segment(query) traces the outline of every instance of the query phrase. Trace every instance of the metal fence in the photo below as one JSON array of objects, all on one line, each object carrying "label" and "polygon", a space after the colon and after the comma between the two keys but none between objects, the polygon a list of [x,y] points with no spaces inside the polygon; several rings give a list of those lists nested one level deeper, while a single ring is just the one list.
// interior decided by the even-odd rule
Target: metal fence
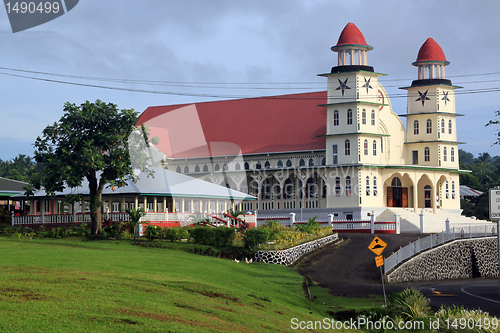
[{"label": "metal fence", "polygon": [[432,234],[424,238],[420,238],[416,241],[411,243],[406,246],[401,248],[388,257],[384,259],[384,269],[386,274],[403,262],[422,252],[452,241],[459,239],[465,239],[498,235],[497,234],[496,225],[495,223],[485,223],[481,224],[454,224],[449,230],[436,234]]}]

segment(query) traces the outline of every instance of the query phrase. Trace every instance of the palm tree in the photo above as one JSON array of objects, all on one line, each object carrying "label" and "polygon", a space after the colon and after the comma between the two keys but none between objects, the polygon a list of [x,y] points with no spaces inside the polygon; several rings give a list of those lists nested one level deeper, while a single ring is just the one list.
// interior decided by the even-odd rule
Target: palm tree
[{"label": "palm tree", "polygon": [[130,229],[134,236],[134,242],[135,240],[135,230],[140,223],[140,219],[146,214],[143,208],[134,208],[130,209],[126,209],[126,212],[129,214],[130,220],[128,223],[128,225]]}]

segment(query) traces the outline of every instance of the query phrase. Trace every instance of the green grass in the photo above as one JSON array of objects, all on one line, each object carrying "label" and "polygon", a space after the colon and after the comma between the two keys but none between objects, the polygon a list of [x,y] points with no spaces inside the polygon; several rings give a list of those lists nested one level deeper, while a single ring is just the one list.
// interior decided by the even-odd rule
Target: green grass
[{"label": "green grass", "polygon": [[[176,250],[140,247],[131,245],[129,241],[83,241],[77,238],[55,239],[24,239],[22,243],[14,236],[0,236],[0,252],[2,256],[0,267],[0,331],[5,332],[289,332],[291,319],[295,317],[301,320],[322,320],[334,308],[342,308],[347,299],[332,298],[325,289],[314,286],[311,291],[316,298],[314,302],[308,301],[302,288],[303,277],[285,266],[256,263],[249,265],[228,260],[196,255]],[[357,306],[367,308],[378,301],[374,299],[360,299]]]}]

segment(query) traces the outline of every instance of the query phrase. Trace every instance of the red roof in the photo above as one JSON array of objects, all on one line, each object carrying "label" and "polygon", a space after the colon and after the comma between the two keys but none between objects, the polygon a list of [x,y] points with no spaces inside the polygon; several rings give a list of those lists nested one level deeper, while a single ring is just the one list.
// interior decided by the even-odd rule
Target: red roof
[{"label": "red roof", "polygon": [[325,149],[325,137],[316,137],[326,134],[326,107],[317,105],[326,103],[327,92],[316,92],[244,99],[149,107],[140,115],[138,123],[145,123],[150,128],[152,136],[159,136],[160,142],[157,147],[170,158],[182,158],[233,155],[240,153],[247,154],[314,150]]},{"label": "red roof", "polygon": [[450,63],[446,59],[443,51],[441,47],[432,38],[428,38],[421,47],[418,54],[417,59],[413,64],[416,64],[420,62],[443,62]]},{"label": "red roof", "polygon": [[344,28],[340,35],[337,43],[334,47],[349,45],[358,45],[370,47],[367,43],[362,33],[354,23],[348,23]]}]

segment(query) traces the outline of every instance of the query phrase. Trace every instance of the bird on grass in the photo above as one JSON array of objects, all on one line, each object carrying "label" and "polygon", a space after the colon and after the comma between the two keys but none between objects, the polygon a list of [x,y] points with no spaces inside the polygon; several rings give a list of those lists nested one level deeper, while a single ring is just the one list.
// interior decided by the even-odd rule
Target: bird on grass
[{"label": "bird on grass", "polygon": [[240,261],[236,259],[233,260],[238,264]]}]

